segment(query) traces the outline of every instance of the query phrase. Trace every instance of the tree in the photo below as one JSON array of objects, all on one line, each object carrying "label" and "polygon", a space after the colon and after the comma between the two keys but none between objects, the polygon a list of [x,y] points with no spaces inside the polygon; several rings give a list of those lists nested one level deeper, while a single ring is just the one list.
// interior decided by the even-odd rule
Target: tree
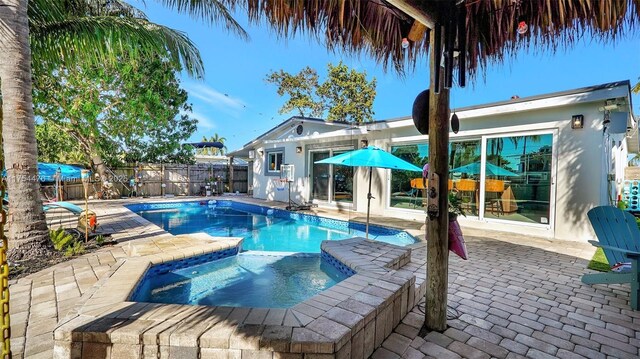
[{"label": "tree", "polygon": [[176,65],[161,58],[140,60],[140,66],[136,68],[126,61],[114,67],[78,66],[53,70],[36,78],[34,86],[34,99],[36,115],[44,119],[44,124],[51,126],[73,138],[79,150],[90,160],[103,180],[108,178],[107,165],[114,165],[120,162],[169,162],[186,156],[185,162],[192,162],[190,152],[185,153],[182,144],[196,129],[197,120],[190,118],[191,107],[187,102],[187,93],[179,87],[179,81],[176,77],[180,70]]},{"label": "tree", "polygon": [[227,149],[226,145],[224,144],[227,138],[219,136],[217,133],[213,133],[215,134],[210,139],[211,142],[219,142],[223,145],[222,148],[212,148],[213,152],[214,155],[218,154],[220,155],[224,155]]},{"label": "tree", "polygon": [[322,101],[324,108],[328,110],[327,120],[332,121],[343,121],[360,123],[372,121],[374,113],[372,108],[376,93],[376,80],[375,78],[369,82],[366,77],[366,72],[359,72],[353,69],[349,70],[349,68],[341,62],[337,65],[328,64],[328,80],[319,86],[317,91]]},{"label": "tree", "polygon": [[220,136],[216,133],[213,134],[215,135],[209,138],[208,140],[206,136],[203,136],[202,141],[205,142],[219,142],[224,146],[221,148],[202,148],[198,150],[198,153],[202,155],[224,155],[227,149],[226,145],[224,145],[226,138]]},{"label": "tree", "polygon": [[288,95],[289,98],[278,112],[281,114],[287,113],[296,110],[300,116],[313,116],[318,117],[322,115],[323,111],[323,107],[317,98],[316,92],[318,87],[318,75],[316,71],[307,66],[301,70],[298,74],[294,75],[288,73],[283,70],[276,72],[272,72],[267,75],[266,82],[278,85],[277,93],[281,96]]},{"label": "tree", "polygon": [[38,150],[38,160],[42,162],[64,163],[71,164],[85,164],[89,163],[89,158],[79,150],[78,142],[72,137],[65,132],[59,130],[53,123],[46,122],[35,125],[37,146]]},{"label": "tree", "polygon": [[[3,98],[2,107],[3,118],[2,123],[4,158],[7,171],[7,186],[12,200],[9,205],[9,238],[13,245],[8,257],[12,260],[19,260],[26,256],[43,256],[48,254],[48,233],[39,195],[39,183],[37,179],[37,150],[35,138],[35,125],[32,100],[32,47],[35,64],[54,66],[60,63],[70,65],[81,62],[97,64],[117,63],[121,54],[126,54],[132,59],[142,59],[153,54],[167,55],[173,62],[183,64],[188,73],[200,77],[203,73],[202,63],[197,50],[184,34],[147,21],[139,12],[125,3],[114,0],[83,1],[79,0],[2,0],[0,6],[0,50],[0,92]],[[223,22],[226,27],[246,38],[246,33],[232,17],[225,5],[234,3],[214,1],[208,2],[180,0],[176,1],[163,0],[164,4],[181,12],[190,14],[209,23]]]},{"label": "tree", "polygon": [[282,70],[267,74],[267,82],[278,85],[277,93],[281,96],[289,95],[289,99],[278,112],[282,113],[297,110],[300,116],[307,116],[307,110],[309,115],[317,117],[326,115],[328,121],[340,121],[361,123],[371,121],[374,113],[372,108],[376,93],[376,79],[367,82],[366,73],[350,69],[341,62],[337,65],[328,64],[328,73],[327,80],[323,83],[319,84],[317,72],[307,66],[296,75],[292,75]]}]

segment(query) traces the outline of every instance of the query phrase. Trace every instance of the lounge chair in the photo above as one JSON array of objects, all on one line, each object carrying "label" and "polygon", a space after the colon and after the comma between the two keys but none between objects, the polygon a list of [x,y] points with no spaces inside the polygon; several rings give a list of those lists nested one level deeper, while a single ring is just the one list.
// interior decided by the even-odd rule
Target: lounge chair
[{"label": "lounge chair", "polygon": [[[97,219],[97,215],[92,211],[87,212],[79,206],[69,202],[58,201],[60,202],[48,202],[43,204],[43,211],[45,212],[56,209],[64,209],[72,213],[78,217],[78,230],[84,232],[86,225],[88,228],[91,232],[95,232],[98,226]],[[7,208],[9,201],[8,195],[6,192],[3,201],[3,207]]]},{"label": "lounge chair", "polygon": [[612,272],[582,275],[582,282],[589,284],[616,284],[629,283],[631,287],[630,300],[630,305],[633,310],[637,310],[640,306],[640,287],[639,282],[640,276],[638,264],[640,257],[640,230],[633,215],[611,206],[601,206],[591,209],[587,214],[597,237],[598,241],[589,241],[592,245],[602,248],[608,263],[613,266],[622,263],[630,262],[630,270],[622,272]]}]

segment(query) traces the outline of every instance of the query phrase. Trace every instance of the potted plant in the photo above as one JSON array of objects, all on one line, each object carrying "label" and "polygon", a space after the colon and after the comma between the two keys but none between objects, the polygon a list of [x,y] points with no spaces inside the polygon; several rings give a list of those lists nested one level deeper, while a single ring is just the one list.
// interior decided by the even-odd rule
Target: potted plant
[{"label": "potted plant", "polygon": [[449,249],[465,260],[468,257],[463,235],[456,217],[460,215],[466,216],[462,207],[462,202],[457,192],[452,191],[448,193],[448,202],[449,222],[448,233]]},{"label": "potted plant", "polygon": [[450,222],[456,220],[459,215],[467,217],[462,207],[462,200],[455,191],[448,192],[448,204],[449,220]]}]

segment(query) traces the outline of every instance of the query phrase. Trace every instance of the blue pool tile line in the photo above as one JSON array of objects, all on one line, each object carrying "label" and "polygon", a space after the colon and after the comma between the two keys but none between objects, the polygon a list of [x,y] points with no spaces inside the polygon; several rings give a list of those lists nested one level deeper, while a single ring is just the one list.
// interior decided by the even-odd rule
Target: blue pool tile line
[{"label": "blue pool tile line", "polygon": [[232,256],[238,254],[238,247],[234,247],[225,250],[213,252],[188,258],[176,260],[155,265],[150,268],[147,273],[150,275],[162,274],[207,262]]},{"label": "blue pool tile line", "polygon": [[[229,200],[202,200],[200,201],[179,202],[157,203],[145,203],[125,205],[129,210],[136,212],[164,209],[186,208],[191,207],[207,206],[221,208],[231,208],[237,210],[261,215],[294,220],[337,229],[351,229],[365,232],[366,228],[365,224],[327,218],[309,214],[294,212],[276,208],[272,208],[241,202],[236,202]],[[369,234],[375,236],[397,236],[415,241],[415,238],[404,231],[375,225],[369,225]]]},{"label": "blue pool tile line", "polygon": [[356,273],[354,270],[343,263],[323,250],[321,253],[321,258],[336,268],[342,273],[349,277],[355,275]]},{"label": "blue pool tile line", "polygon": [[154,276],[196,265],[225,258],[230,256],[237,255],[239,251],[239,247],[234,247],[225,250],[208,253],[183,259],[169,261],[169,262],[162,263],[151,266],[144,274],[141,279],[132,292],[130,296],[131,300],[136,300],[140,291],[148,281],[151,281]]}]

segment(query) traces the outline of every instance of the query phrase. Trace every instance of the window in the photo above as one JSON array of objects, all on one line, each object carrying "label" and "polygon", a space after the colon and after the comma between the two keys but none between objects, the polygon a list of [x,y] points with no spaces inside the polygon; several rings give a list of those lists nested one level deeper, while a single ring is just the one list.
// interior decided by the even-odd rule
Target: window
[{"label": "window", "polygon": [[488,138],[485,152],[487,158],[485,188],[485,218],[495,218],[512,221],[548,225],[550,221],[551,211],[551,178],[553,134],[535,134]]},{"label": "window", "polygon": [[[409,171],[391,170],[391,190],[390,207],[410,209],[424,209],[426,202],[422,173]],[[449,143],[449,166],[450,170],[448,187],[451,191],[462,178],[462,185],[469,183],[468,179],[472,179],[479,175],[479,165],[475,164],[478,170],[474,171],[464,171],[468,167],[473,167],[475,162],[480,161],[480,140],[472,139],[468,140],[459,140]],[[399,145],[391,147],[391,153],[421,168],[428,162],[428,143]],[[463,203],[467,202],[466,206],[469,210],[470,202],[473,197],[473,189],[468,190],[463,186],[460,186],[464,193]]]},{"label": "window", "polygon": [[282,150],[273,150],[267,152],[266,159],[266,164],[267,174],[272,175],[279,174],[282,163],[283,165],[284,153]]}]

